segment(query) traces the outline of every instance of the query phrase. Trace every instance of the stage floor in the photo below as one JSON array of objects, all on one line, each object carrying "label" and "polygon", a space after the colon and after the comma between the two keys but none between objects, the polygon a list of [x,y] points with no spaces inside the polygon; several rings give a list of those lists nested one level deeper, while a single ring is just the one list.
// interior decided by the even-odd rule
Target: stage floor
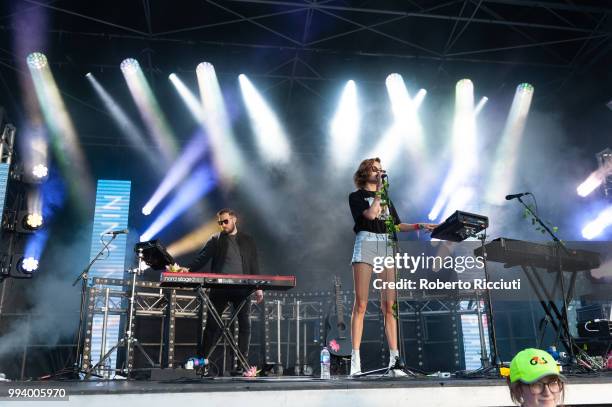
[{"label": "stage floor", "polygon": [[[85,406],[92,407],[113,405],[117,406],[128,405],[132,407],[165,407],[191,403],[228,407],[237,406],[279,407],[288,406],[345,406],[349,407],[370,406],[401,407],[410,406],[426,407],[431,406],[512,406],[505,383],[502,379],[476,379],[402,378],[373,377],[354,379],[344,377],[325,380],[302,377],[284,377],[276,378],[225,378],[181,379],[161,381],[92,380],[86,381],[2,382],[0,386],[1,395],[6,396],[10,388],[29,389],[45,389],[64,388],[69,398],[52,402],[54,406]],[[570,377],[566,393],[566,405],[612,405],[612,373],[596,375]],[[9,406],[32,405],[30,401],[13,400]]]}]

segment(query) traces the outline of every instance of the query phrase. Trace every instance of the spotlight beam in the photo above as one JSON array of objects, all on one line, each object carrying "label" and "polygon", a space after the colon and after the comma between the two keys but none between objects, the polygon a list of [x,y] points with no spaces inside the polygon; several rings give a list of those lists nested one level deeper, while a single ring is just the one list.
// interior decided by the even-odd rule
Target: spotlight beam
[{"label": "spotlight beam", "polygon": [[492,169],[485,198],[489,203],[499,205],[504,202],[504,196],[510,193],[513,187],[514,178],[518,162],[519,151],[534,91],[533,86],[526,83],[518,85],[500,142],[495,155],[495,163]]},{"label": "spotlight beam", "polygon": [[141,236],[139,241],[147,241],[156,236],[170,224],[174,220],[197,202],[202,197],[212,190],[216,184],[216,178],[213,171],[207,166],[201,166],[194,172],[185,183],[183,183],[173,198],[158,216]]},{"label": "spotlight beam", "polygon": [[222,186],[228,186],[240,180],[244,172],[244,165],[245,159],[238,148],[227,113],[225,103],[213,65],[205,61],[197,65],[196,71],[205,128],[210,141],[213,157],[214,166],[221,178]]},{"label": "spotlight beam", "polygon": [[260,156],[263,160],[273,164],[279,164],[284,165],[289,163],[291,152],[287,137],[276,115],[265,101],[246,75],[240,74],[239,81],[243,97],[251,122],[252,128],[255,134],[258,148]]},{"label": "spotlight beam", "polygon": [[147,142],[145,136],[135,124],[127,115],[121,107],[99,82],[92,73],[88,73],[86,77],[98,96],[102,101],[105,107],[118,127],[126,138],[132,147],[139,151],[140,155],[149,161],[151,167],[160,172],[164,170],[164,165],[146,148]]},{"label": "spotlight beam", "polygon": [[180,157],[170,169],[152,196],[143,207],[142,212],[145,215],[149,215],[158,205],[188,174],[192,168],[203,156],[207,150],[207,141],[205,135],[200,130],[185,147]]},{"label": "spotlight beam", "polygon": [[209,238],[213,234],[219,230],[216,217],[210,221],[201,225],[200,227],[178,240],[169,244],[166,249],[173,257],[177,257],[195,250],[202,247],[202,242]]},{"label": "spotlight beam", "polygon": [[52,146],[58,160],[59,165],[69,185],[69,189],[72,200],[79,205],[80,210],[85,210],[82,203],[93,197],[92,181],[78,139],[76,131],[44,54],[36,52],[27,56],[27,64],[34,83],[34,87],[46,124],[50,131]]},{"label": "spotlight beam", "polygon": [[121,62],[121,70],[129,89],[133,99],[147,128],[151,134],[167,166],[173,161],[176,156],[178,148],[172,131],[158,103],[138,62],[135,59],[129,58]]},{"label": "spotlight beam", "polygon": [[587,239],[591,240],[597,237],[603,233],[605,229],[612,225],[612,205],[611,205],[599,213],[597,217],[586,225],[582,230],[582,236]]},{"label": "spotlight beam", "polygon": [[169,79],[172,83],[191,113],[193,117],[200,125],[204,125],[204,115],[203,108],[200,102],[196,97],[187,87],[183,82],[174,72],[169,75]]},{"label": "spotlight beam", "polygon": [[476,125],[474,110],[474,90],[473,83],[468,79],[462,79],[456,84],[455,109],[455,115],[453,125],[452,143],[453,147],[453,160],[448,174],[429,214],[428,218],[433,221],[439,218],[441,214],[443,218],[451,213],[467,204],[469,198],[473,193],[474,178],[477,170]]},{"label": "spotlight beam", "polygon": [[586,180],[577,187],[577,192],[579,196],[584,197],[588,196],[592,192],[597,188],[604,183],[605,179],[612,174],[612,160],[603,158],[608,154],[607,149],[598,154],[598,158],[600,162],[600,167],[596,170],[592,172]]},{"label": "spotlight beam", "polygon": [[423,153],[424,149],[424,144],[421,124],[417,112],[426,95],[427,91],[421,88],[413,100],[408,91],[402,76],[396,73],[388,75],[385,82],[394,117],[394,125],[401,134],[404,139],[404,143],[413,157]]},{"label": "spotlight beam", "polygon": [[359,135],[360,121],[359,108],[357,100],[357,92],[354,80],[349,80],[346,84],[342,93],[338,107],[330,126],[331,140],[331,146],[330,151],[331,155],[331,159],[335,166],[339,168],[347,168],[349,164],[353,161],[353,156],[356,148]]}]

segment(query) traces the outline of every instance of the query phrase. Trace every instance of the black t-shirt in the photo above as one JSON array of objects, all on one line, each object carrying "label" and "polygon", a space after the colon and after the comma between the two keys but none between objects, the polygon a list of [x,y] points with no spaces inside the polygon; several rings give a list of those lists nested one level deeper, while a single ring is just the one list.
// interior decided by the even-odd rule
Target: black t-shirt
[{"label": "black t-shirt", "polygon": [[[349,203],[351,211],[355,224],[353,229],[355,233],[362,231],[366,231],[374,233],[387,233],[385,222],[381,219],[369,220],[363,216],[363,212],[368,209],[376,196],[375,192],[361,189],[353,192],[349,195]],[[394,224],[399,225],[401,221],[394,207],[392,202],[390,202],[389,208],[391,216],[394,220]]]},{"label": "black t-shirt", "polygon": [[237,241],[237,235],[227,235],[227,239],[228,245],[224,263],[223,262],[222,273],[225,274],[244,274],[243,269],[242,262],[242,258],[239,247]]}]

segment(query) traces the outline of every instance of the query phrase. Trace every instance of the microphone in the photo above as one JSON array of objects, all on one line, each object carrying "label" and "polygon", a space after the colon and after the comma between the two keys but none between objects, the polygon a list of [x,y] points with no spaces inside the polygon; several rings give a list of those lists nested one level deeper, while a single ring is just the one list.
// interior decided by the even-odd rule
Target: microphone
[{"label": "microphone", "polygon": [[127,229],[113,231],[109,231],[104,233],[104,235],[112,235],[114,236],[122,234],[127,234],[129,233],[129,229],[125,228]]},{"label": "microphone", "polygon": [[523,196],[532,194],[530,192],[526,192],[524,193],[520,193],[516,194],[506,195],[505,198],[506,200],[510,200],[522,197]]}]

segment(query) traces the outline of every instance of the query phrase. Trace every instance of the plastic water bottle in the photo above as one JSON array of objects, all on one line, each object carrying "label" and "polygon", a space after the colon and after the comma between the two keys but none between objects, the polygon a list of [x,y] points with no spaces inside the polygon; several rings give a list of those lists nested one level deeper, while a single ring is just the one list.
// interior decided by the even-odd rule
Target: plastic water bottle
[{"label": "plastic water bottle", "polygon": [[547,352],[557,361],[559,361],[560,357],[560,353],[561,352],[557,351],[556,346],[552,345],[547,348]]},{"label": "plastic water bottle", "polygon": [[104,363],[104,371],[103,378],[106,379],[110,379],[111,377],[111,363],[110,358],[107,358]]},{"label": "plastic water bottle", "polygon": [[320,378],[323,379],[329,379],[331,378],[330,373],[330,353],[327,348],[328,347],[323,347],[323,348],[320,355],[321,367],[321,373]]},{"label": "plastic water bottle", "polygon": [[199,367],[205,366],[208,364],[208,360],[202,357],[198,358],[197,357],[193,357],[188,359],[185,365],[185,369],[192,370]]}]

